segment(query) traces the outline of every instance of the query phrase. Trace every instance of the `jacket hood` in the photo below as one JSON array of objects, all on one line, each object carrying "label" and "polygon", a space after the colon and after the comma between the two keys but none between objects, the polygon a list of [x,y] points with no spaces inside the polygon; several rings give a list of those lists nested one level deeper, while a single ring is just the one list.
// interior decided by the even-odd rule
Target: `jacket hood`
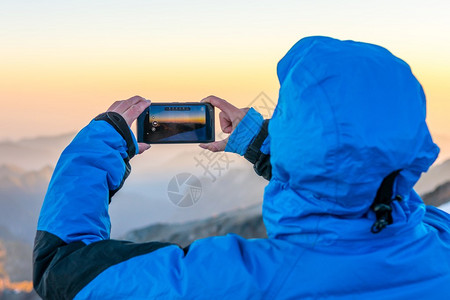
[{"label": "jacket hood", "polygon": [[272,179],[266,188],[263,207],[263,217],[269,236],[279,238],[295,235],[297,240],[306,242],[331,241],[364,235],[371,238],[370,227],[376,219],[370,208],[383,178],[395,170],[401,170],[394,185],[394,195],[402,195],[403,201],[393,203],[394,224],[387,226],[380,235],[384,235],[420,222],[424,211],[424,204],[413,190],[414,184],[436,159],[439,149],[433,142],[426,124],[426,105],[424,91],[407,64],[380,46],[352,41],[342,41],[326,37],[308,37],[298,41],[278,63],[277,72],[280,83],[279,100],[269,125],[270,148],[272,169]]}]

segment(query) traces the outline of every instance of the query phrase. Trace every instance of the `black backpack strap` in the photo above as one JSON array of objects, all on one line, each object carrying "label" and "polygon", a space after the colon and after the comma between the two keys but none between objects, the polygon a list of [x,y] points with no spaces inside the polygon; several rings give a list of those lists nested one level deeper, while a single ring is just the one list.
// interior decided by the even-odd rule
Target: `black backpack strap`
[{"label": "black backpack strap", "polygon": [[270,181],[272,174],[272,169],[270,161],[270,154],[266,154],[262,153],[260,149],[264,141],[268,135],[268,126],[270,119],[265,119],[259,132],[251,143],[248,147],[246,153],[245,151],[244,157],[253,164],[254,169],[257,174]]},{"label": "black backpack strap", "polygon": [[376,216],[376,220],[370,229],[373,234],[378,233],[388,225],[393,223],[392,213],[392,209],[391,202],[397,200],[402,201],[401,196],[397,196],[393,198],[393,187],[395,180],[397,176],[401,170],[396,170],[385,177],[382,182],[378,190],[375,198],[370,208],[375,212]]}]

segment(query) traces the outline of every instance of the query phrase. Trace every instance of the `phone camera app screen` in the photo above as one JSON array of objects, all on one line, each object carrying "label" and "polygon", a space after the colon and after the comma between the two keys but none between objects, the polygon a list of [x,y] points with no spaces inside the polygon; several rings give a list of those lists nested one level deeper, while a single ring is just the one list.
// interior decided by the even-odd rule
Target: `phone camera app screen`
[{"label": "phone camera app screen", "polygon": [[204,140],[207,139],[205,106],[156,106],[150,106],[149,111],[150,140],[154,142],[165,142],[188,141]]}]

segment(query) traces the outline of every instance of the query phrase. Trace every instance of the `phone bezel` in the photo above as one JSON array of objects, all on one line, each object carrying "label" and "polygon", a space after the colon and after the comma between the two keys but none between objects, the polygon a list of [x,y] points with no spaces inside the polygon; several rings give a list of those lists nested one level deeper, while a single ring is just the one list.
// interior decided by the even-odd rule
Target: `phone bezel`
[{"label": "phone bezel", "polygon": [[[137,130],[137,141],[139,142],[151,144],[186,144],[207,143],[215,141],[215,121],[214,106],[208,103],[198,102],[152,102],[150,106],[144,110],[138,118],[136,122]],[[184,141],[174,141],[152,142],[150,143],[145,141],[145,137],[147,133],[150,129],[149,116],[149,108],[152,106],[189,106],[204,106],[208,109],[205,110],[206,116],[206,121],[207,135],[211,137],[210,139],[192,141],[194,140]]]}]

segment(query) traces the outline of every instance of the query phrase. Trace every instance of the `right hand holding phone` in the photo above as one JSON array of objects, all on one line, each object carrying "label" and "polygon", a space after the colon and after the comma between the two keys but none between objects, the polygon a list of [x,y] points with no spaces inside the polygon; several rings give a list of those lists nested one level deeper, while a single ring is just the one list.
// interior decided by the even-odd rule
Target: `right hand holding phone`
[{"label": "right hand holding phone", "polygon": [[[238,108],[231,104],[225,100],[214,96],[209,96],[200,101],[202,102],[206,102],[220,109],[219,118],[221,128],[224,133],[231,134],[236,127],[246,114],[250,108]],[[199,146],[210,151],[215,152],[224,151],[225,148],[228,141],[228,137],[222,140],[204,144],[200,144]]]},{"label": "right hand holding phone", "polygon": [[[121,114],[130,128],[132,124],[137,118],[151,103],[151,101],[144,98],[140,96],[135,96],[125,100],[115,102],[108,108],[107,112],[115,112]],[[145,143],[138,143],[139,154],[141,154],[152,146]]]}]

